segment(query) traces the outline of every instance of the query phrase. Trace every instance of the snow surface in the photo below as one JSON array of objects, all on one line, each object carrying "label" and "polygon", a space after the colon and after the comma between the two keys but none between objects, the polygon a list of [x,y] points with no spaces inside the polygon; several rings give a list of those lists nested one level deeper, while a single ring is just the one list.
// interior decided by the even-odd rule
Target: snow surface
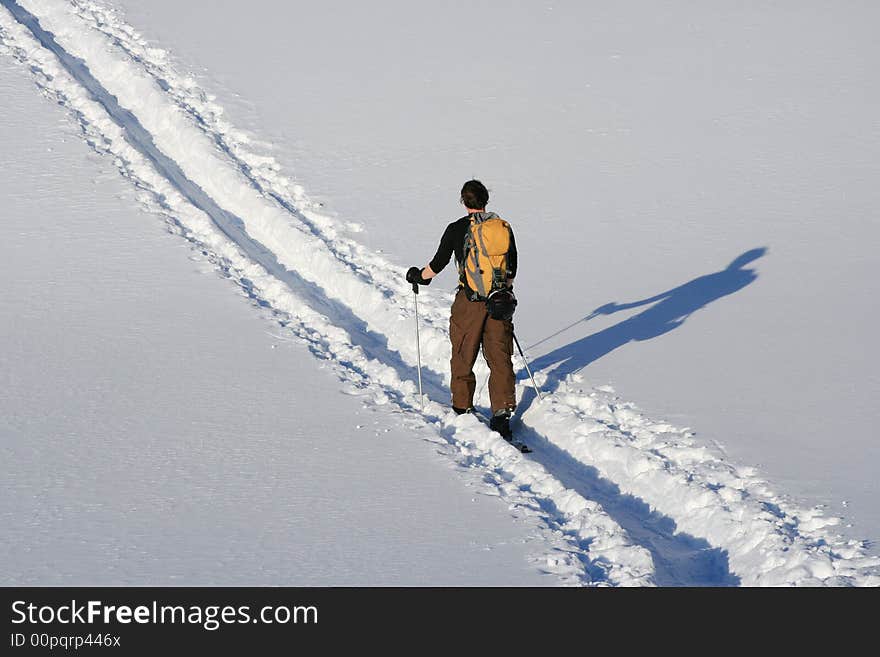
[{"label": "snow surface", "polygon": [[559,580],[541,574],[555,542],[542,534],[535,513],[508,514],[507,506],[472,473],[453,472],[431,443],[412,439],[431,434],[399,413],[364,404],[359,391],[341,391],[338,378],[298,343],[242,301],[241,287],[221,283],[209,261],[135,209],[135,194],[108,161],[89,152],[66,117],[37,95],[24,71],[5,58],[0,59],[0,96],[14,108],[0,126],[3,214],[0,224],[0,271],[6,284],[0,298],[0,377],[0,461],[2,465],[0,585],[253,584],[552,585]]},{"label": "snow surface", "polygon": [[[790,416],[744,404],[710,435],[738,458],[683,428],[649,418],[606,386],[589,387],[599,368],[633,339],[676,357],[655,381],[660,398],[713,358],[739,360],[754,346],[741,319],[772,310],[770,325],[781,337],[779,291],[756,309],[746,297],[766,279],[764,268],[777,252],[762,220],[745,221],[731,233],[729,218],[763,190],[777,169],[754,165],[762,180],[747,176],[748,140],[736,133],[748,111],[734,112],[722,140],[707,119],[736,99],[712,98],[713,106],[686,108],[704,123],[671,114],[677,90],[690,92],[680,71],[670,80],[663,105],[653,76],[644,90],[622,87],[627,75],[612,75],[628,52],[606,50],[664,27],[637,23],[631,34],[600,28],[621,24],[612,16],[592,16],[593,80],[572,92],[572,71],[585,41],[564,37],[583,24],[536,7],[505,12],[493,25],[521,48],[455,49],[470,28],[425,8],[401,39],[376,40],[368,25],[395,14],[391,4],[372,11],[352,8],[333,39],[309,46],[321,29],[253,11],[259,28],[247,42],[248,26],[224,17],[219,5],[213,18],[237,31],[224,53],[251,74],[231,82],[263,111],[281,112],[299,136],[290,160],[326,188],[332,173],[348,191],[332,194],[338,217],[331,216],[287,176],[261,143],[226,120],[223,107],[168,52],[146,41],[113,11],[91,2],[4,2],[23,23],[0,14],[0,35],[45,91],[74,112],[95,149],[109,154],[122,174],[139,186],[141,203],[162,214],[282,325],[376,405],[396,409],[444,443],[449,459],[478,471],[514,509],[534,509],[543,523],[543,538],[567,543],[544,563],[563,580],[588,584],[876,584],[876,562],[859,542],[838,536],[837,518],[774,491],[754,468],[733,466],[747,450],[736,440],[755,431],[752,416],[772,414],[778,427]],[[518,454],[472,418],[454,418],[446,408],[448,295],[436,283],[422,299],[422,349],[429,399],[422,413],[415,395],[411,297],[399,277],[414,248],[429,256],[435,238],[426,228],[455,206],[442,200],[466,177],[493,164],[508,189],[497,194],[499,213],[510,218],[535,262],[561,254],[568,267],[550,292],[538,277],[522,276],[520,297],[532,310],[517,322],[520,335],[540,336],[586,315],[609,298],[560,303],[584,295],[584,262],[590,267],[589,286],[618,291],[621,302],[654,297],[652,307],[612,326],[600,316],[535,348],[540,384],[552,394],[540,404],[524,381],[521,435],[537,449],[528,458]],[[792,463],[802,480],[816,475],[783,439],[760,452]],[[175,41],[195,28],[189,21],[169,21],[165,16],[160,37]],[[488,72],[506,65],[508,74],[479,79],[462,94],[462,82],[478,62]],[[706,307],[700,319],[723,306],[733,313],[699,331],[689,314]],[[804,255],[829,245],[796,224]],[[658,363],[642,348],[636,377],[649,381]],[[782,225],[794,217],[783,193],[771,207]],[[695,402],[729,397],[703,379]],[[256,47],[273,49],[282,42],[303,56],[274,59]],[[854,438],[860,467],[868,468],[875,453]],[[772,136],[789,134],[763,116],[759,126]],[[677,132],[694,129],[706,140],[679,143]],[[682,27],[705,47],[699,19]],[[280,119],[254,120],[272,138]],[[875,482],[865,475],[852,485],[870,493]],[[298,19],[329,19],[315,6]],[[297,98],[279,102],[280,80]],[[709,160],[723,140],[729,159]],[[540,210],[547,222],[515,222]],[[271,38],[270,29],[285,29],[297,38]],[[199,38],[199,56],[219,56]],[[835,485],[852,476],[830,467]],[[605,314],[637,307],[603,304]],[[825,439],[811,456],[832,454]],[[651,96],[651,102],[633,103],[636,91]],[[483,110],[486,100],[498,101],[492,114]],[[700,216],[715,202],[711,223]],[[857,403],[851,416],[867,422]],[[174,49],[197,64],[184,45]],[[149,3],[141,17],[164,5]],[[779,396],[782,404],[802,390]],[[686,403],[676,407],[690,421]],[[248,84],[266,85],[253,95]],[[543,225],[559,229],[548,238]]]},{"label": "snow surface", "polygon": [[[491,208],[514,223],[523,257],[517,329],[525,348],[569,327],[529,353],[535,358],[588,337],[648,307],[578,322],[600,305],[645,299],[721,270],[751,248],[769,248],[753,265],[759,278],[735,293],[718,298],[712,289],[688,321],[659,336],[596,352],[583,371],[592,385],[612,384],[623,397],[722,446],[734,462],[751,464],[806,505],[821,504],[854,525],[848,535],[880,543],[880,439],[880,353],[873,338],[880,321],[879,222],[880,130],[877,119],[880,5],[781,1],[760,3],[626,2],[512,2],[489,0],[465,5],[387,0],[370,3],[254,0],[247,5],[191,0],[185,13],[174,0],[116,0],[152,47],[168,47],[223,106],[224,118],[272,147],[263,149],[341,220],[364,226],[357,239],[403,266],[428,261],[445,222],[460,216],[455,191],[472,174],[484,178],[494,193]],[[553,260],[557,272],[550,291],[532,263]]]}]

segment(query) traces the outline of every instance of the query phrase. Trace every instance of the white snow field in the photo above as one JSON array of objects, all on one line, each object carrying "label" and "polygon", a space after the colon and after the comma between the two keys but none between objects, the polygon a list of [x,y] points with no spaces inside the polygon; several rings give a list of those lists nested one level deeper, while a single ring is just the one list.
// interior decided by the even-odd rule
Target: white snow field
[{"label": "white snow field", "polygon": [[545,565],[574,548],[541,530],[540,512],[522,508],[513,519],[494,489],[485,495],[480,471],[455,473],[424,437],[441,440],[419,420],[371,403],[368,390],[342,389],[333,369],[319,364],[304,345],[242,301],[241,287],[219,281],[209,260],[136,210],[135,190],[120,178],[110,159],[89,152],[67,117],[36,94],[25,70],[0,57],[0,94],[13,110],[0,125],[3,212],[0,224],[0,268],[5,284],[0,299],[0,459],[4,492],[0,496],[0,585],[369,584],[545,585],[580,577]]},{"label": "white snow field", "polygon": [[[866,335],[876,316],[868,270],[875,262],[877,192],[869,186],[879,132],[861,103],[878,96],[860,45],[868,36],[867,16],[848,17],[842,27],[814,8],[686,16],[683,9],[635,23],[579,5],[517,8],[482,3],[461,20],[462,7],[407,10],[405,4],[264,7],[192,3],[186,17],[163,2],[128,7],[133,21],[149,19],[154,38],[173,46],[176,56],[143,37],[113,7],[91,2],[0,0],[0,42],[45,93],[75,116],[88,142],[137,188],[137,201],[157,214],[255,303],[232,310],[221,301],[228,287],[175,270],[167,253],[139,266],[147,298],[159,263],[168,286],[185,279],[189,297],[169,304],[199,315],[221,308],[211,341],[235,352],[211,379],[224,390],[238,368],[255,387],[274,379],[282,399],[252,427],[246,404],[224,410],[223,423],[245,423],[222,442],[228,451],[242,450],[241,435],[252,431],[270,446],[272,460],[244,459],[253,466],[303,468],[282,427],[296,435],[308,409],[325,409],[338,383],[316,382],[298,347],[286,346],[285,358],[254,355],[270,316],[278,336],[304,345],[358,397],[337,403],[342,415],[362,411],[394,434],[373,457],[349,431],[330,436],[319,417],[306,420],[314,468],[325,466],[318,442],[362,450],[333,466],[351,469],[392,458],[398,467],[383,466],[402,494],[351,518],[339,542],[392,524],[403,552],[415,518],[395,526],[390,517],[427,515],[411,489],[438,481],[436,464],[424,458],[425,437],[468,473],[441,485],[450,490],[477,479],[536,529],[530,545],[509,548],[482,579],[448,571],[475,553],[431,557],[437,543],[362,570],[324,553],[297,571],[284,551],[288,539],[307,553],[314,545],[290,527],[276,530],[263,553],[241,556],[250,536],[241,536],[209,563],[184,559],[173,541],[214,542],[214,533],[195,530],[212,488],[187,477],[172,478],[189,507],[155,513],[168,535],[115,551],[118,582],[151,558],[169,567],[151,575],[184,583],[226,583],[231,562],[245,561],[238,581],[287,583],[499,581],[509,566],[511,583],[533,583],[539,567],[555,582],[601,585],[878,585],[878,559],[824,507],[841,491],[860,503],[862,525],[876,535],[872,393],[877,392],[876,359]],[[424,407],[416,396],[412,294],[402,283],[403,264],[426,262],[445,222],[455,218],[455,191],[465,178],[484,170],[499,181],[494,208],[513,221],[524,262],[517,333],[532,349],[544,402],[521,376],[519,433],[536,451],[522,456],[472,417],[454,417],[447,408],[448,293],[439,280],[421,296]],[[65,507],[41,503],[42,463],[4,434],[4,475],[19,493],[1,507],[6,526],[27,527],[22,537],[63,528]],[[236,486],[261,481],[294,498],[279,470],[240,472],[190,426],[187,441],[161,442],[160,433],[141,426],[140,435],[206,477],[233,472]],[[238,129],[178,58],[216,57],[220,71],[238,71],[224,94],[250,130]],[[9,582],[56,583],[42,552],[4,536],[4,572]],[[96,534],[113,534],[137,508],[124,500],[85,507]],[[707,431],[707,438],[644,413],[602,383],[612,377],[637,399]],[[67,502],[95,492],[64,468],[52,491]],[[311,178],[334,212],[316,202],[279,166],[279,158],[296,163],[300,179]],[[18,433],[67,464],[53,428]],[[174,388],[214,418],[212,389],[192,392],[195,380]],[[809,35],[818,29],[833,41],[829,59],[809,58]],[[265,488],[247,520],[281,520]],[[683,59],[693,51],[727,47],[746,61]],[[770,27],[785,24],[793,44],[774,60]],[[800,150],[807,127],[828,141],[817,159]],[[789,78],[803,64],[845,97],[831,101],[810,76]],[[329,492],[357,497],[371,468]],[[99,549],[76,573],[100,583]],[[516,532],[494,515],[479,540]],[[108,473],[123,469],[111,450],[94,447]],[[39,418],[40,405],[6,397],[5,404]],[[450,531],[449,552],[462,551],[467,531]],[[534,574],[508,564],[528,551]],[[186,449],[216,453],[215,470]],[[237,523],[234,512],[214,507],[210,517]],[[484,503],[469,512],[477,522],[495,511]],[[816,260],[835,259],[816,281]],[[414,576],[417,560],[442,559]],[[291,150],[279,156],[257,134]],[[811,333],[789,335],[809,317]],[[124,250],[122,234],[102,251]],[[764,479],[775,472],[787,496]],[[119,327],[102,328],[110,345]],[[165,434],[180,431],[172,416]],[[157,252],[171,247],[155,236]]]}]

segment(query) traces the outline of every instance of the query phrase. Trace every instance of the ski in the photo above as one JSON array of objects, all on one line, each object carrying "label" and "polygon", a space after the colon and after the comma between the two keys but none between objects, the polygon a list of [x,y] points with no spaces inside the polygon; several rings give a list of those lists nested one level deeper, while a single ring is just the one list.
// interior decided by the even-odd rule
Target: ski
[{"label": "ski", "polygon": [[[513,437],[507,438],[502,436],[508,443],[520,452],[525,454],[528,453],[532,453],[533,451],[527,444],[520,440]],[[474,408],[471,413],[489,428],[491,428],[490,419],[482,412]]]},{"label": "ski", "polygon": [[515,448],[522,453],[532,453],[533,450],[525,443],[517,439],[505,439],[509,443]]}]

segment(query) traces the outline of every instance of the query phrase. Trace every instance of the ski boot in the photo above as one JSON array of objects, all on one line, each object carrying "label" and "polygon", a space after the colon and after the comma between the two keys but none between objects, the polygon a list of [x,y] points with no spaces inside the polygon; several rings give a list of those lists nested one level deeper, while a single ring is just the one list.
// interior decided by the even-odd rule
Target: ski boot
[{"label": "ski boot", "polygon": [[508,409],[500,409],[494,413],[490,421],[489,426],[490,429],[499,433],[503,438],[509,442],[512,442],[513,436],[510,424],[511,411]]}]

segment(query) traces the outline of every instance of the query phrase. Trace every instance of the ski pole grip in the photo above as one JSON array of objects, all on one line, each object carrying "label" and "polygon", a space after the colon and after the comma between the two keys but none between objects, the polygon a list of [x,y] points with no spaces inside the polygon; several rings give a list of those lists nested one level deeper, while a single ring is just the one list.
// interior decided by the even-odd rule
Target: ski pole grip
[{"label": "ski pole grip", "polygon": [[413,283],[412,286],[412,287],[414,294],[418,295],[419,293],[419,287],[417,283]]}]

